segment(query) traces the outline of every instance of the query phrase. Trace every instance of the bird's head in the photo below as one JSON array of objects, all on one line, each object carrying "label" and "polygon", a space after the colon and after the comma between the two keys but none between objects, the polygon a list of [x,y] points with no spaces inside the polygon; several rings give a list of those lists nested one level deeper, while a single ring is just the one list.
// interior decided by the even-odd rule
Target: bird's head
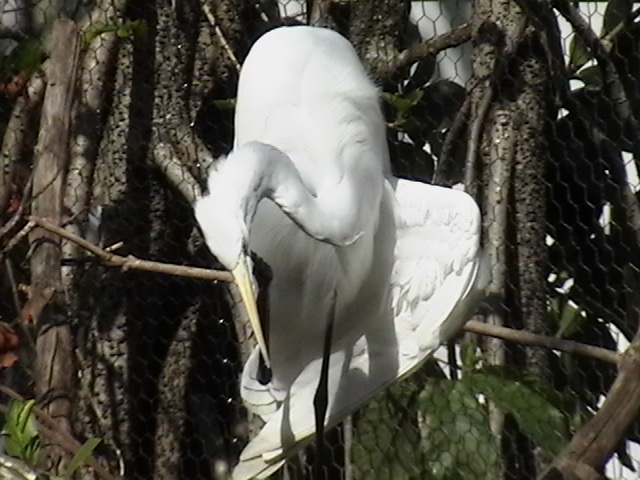
[{"label": "bird's head", "polygon": [[196,219],[202,231],[206,245],[210,251],[227,270],[233,271],[241,261],[242,257],[248,255],[247,243],[248,239],[248,230],[239,208],[231,203],[231,199],[225,196],[223,192],[217,192],[212,195],[206,195],[197,200],[194,209]]}]

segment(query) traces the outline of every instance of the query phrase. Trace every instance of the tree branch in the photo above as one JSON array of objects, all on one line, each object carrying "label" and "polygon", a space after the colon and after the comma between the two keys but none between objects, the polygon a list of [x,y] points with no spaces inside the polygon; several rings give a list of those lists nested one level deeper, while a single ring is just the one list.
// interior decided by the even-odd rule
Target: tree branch
[{"label": "tree branch", "polygon": [[29,222],[76,244],[97,256],[104,265],[118,267],[124,270],[140,270],[207,280],[232,282],[233,278],[232,274],[228,272],[195,267],[191,267],[145,260],[139,259],[131,255],[126,257],[114,254],[107,251],[52,223],[45,219],[31,216]]},{"label": "tree branch", "polygon": [[[42,218],[29,217],[29,222],[76,244],[98,257],[104,265],[118,267],[124,270],[133,269],[213,281],[232,282],[234,277],[229,272],[143,260],[130,256],[125,257],[113,254]],[[464,327],[465,331],[510,341],[518,344],[536,346],[594,358],[616,365],[620,359],[620,354],[611,350],[568,340],[540,335],[525,331],[488,324],[470,319]]]},{"label": "tree branch", "polygon": [[640,369],[640,330],[638,330],[632,342],[626,351],[621,355],[619,373],[607,395],[605,402],[595,415],[579,429],[563,452],[555,459],[551,466],[539,479],[544,480],[550,480],[558,478],[569,478],[579,480],[588,480],[601,477],[594,476],[595,472],[599,472],[614,452],[640,414],[640,377],[638,373]]},{"label": "tree branch", "polygon": [[401,70],[408,67],[412,64],[430,55],[434,55],[446,49],[455,47],[470,40],[472,35],[472,24],[470,21],[447,32],[411,46],[399,54],[394,64],[389,70],[396,71]]},{"label": "tree branch", "polygon": [[580,355],[600,360],[612,364],[617,365],[622,357],[620,353],[612,350],[569,340],[537,334],[527,331],[514,329],[486,323],[475,320],[469,320],[463,327],[465,331],[482,335],[498,338],[522,345],[535,346],[565,352],[571,354]]}]

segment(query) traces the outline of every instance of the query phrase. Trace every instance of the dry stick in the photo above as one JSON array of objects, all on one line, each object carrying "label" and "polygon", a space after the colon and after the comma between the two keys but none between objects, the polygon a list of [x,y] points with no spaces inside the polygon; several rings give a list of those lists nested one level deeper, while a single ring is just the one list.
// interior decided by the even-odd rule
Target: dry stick
[{"label": "dry stick", "polygon": [[[39,425],[37,430],[51,442],[59,445],[72,454],[76,454],[82,446],[78,440],[62,429],[54,419],[38,406],[34,404],[32,411],[37,418],[47,426]],[[120,480],[115,476],[99,463],[92,454],[86,459],[89,466],[104,480]],[[0,392],[14,399],[21,400],[25,400],[22,396],[7,386],[0,385]]]},{"label": "dry stick", "polygon": [[430,55],[438,53],[443,50],[454,47],[466,42],[471,39],[472,31],[472,22],[470,21],[445,33],[411,46],[399,54],[396,61],[392,67],[393,72],[403,69],[420,60]]},{"label": "dry stick", "polygon": [[[87,241],[44,219],[29,216],[29,221],[36,225],[78,245],[98,257],[105,265],[120,267],[124,269],[135,269],[200,279],[227,282],[233,282],[233,276],[229,272],[142,260],[132,256],[125,257],[113,254]],[[540,335],[529,332],[484,323],[471,320],[463,327],[466,331],[511,341],[525,345],[537,346],[586,356],[610,363],[617,364],[621,355],[614,351],[573,341]]]},{"label": "dry stick", "polygon": [[215,17],[209,6],[207,4],[203,4],[202,9],[205,16],[213,28],[221,43],[223,48],[229,57],[236,71],[240,72],[240,64],[230,45],[216,21]]},{"label": "dry stick", "polygon": [[19,297],[18,292],[18,287],[15,278],[12,264],[9,258],[5,258],[4,261],[5,265],[5,269],[11,288],[14,305],[14,307],[18,313],[22,310]]},{"label": "dry stick", "polygon": [[95,255],[106,265],[111,266],[120,267],[124,270],[130,269],[148,271],[200,279],[207,280],[230,282],[234,280],[233,275],[229,272],[157,262],[139,259],[131,255],[126,257],[114,254],[107,251],[86,240],[81,238],[54,224],[43,218],[29,217],[28,220],[36,225],[65,239],[73,242]]},{"label": "dry stick", "polygon": [[471,95],[466,95],[463,103],[457,113],[444,139],[433,180],[433,184],[450,184],[450,178],[446,177],[446,172],[447,164],[450,160],[453,150],[453,145],[462,130],[466,125],[470,110],[471,104]]},{"label": "dry stick", "polygon": [[537,334],[527,331],[510,328],[489,324],[475,320],[469,320],[463,327],[465,331],[501,339],[524,345],[541,347],[561,351],[568,353],[581,355],[600,360],[612,364],[617,365],[622,357],[620,353],[609,349],[564,339]]}]

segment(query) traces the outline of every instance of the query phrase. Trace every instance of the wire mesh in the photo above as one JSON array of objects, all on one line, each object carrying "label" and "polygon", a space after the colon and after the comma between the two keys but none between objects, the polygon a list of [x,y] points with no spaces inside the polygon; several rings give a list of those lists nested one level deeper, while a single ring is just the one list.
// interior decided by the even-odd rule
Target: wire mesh
[{"label": "wire mesh", "polygon": [[[255,344],[233,284],[174,274],[180,266],[221,268],[204,243],[193,216],[193,201],[203,192],[209,166],[232,148],[234,107],[239,71],[252,42],[274,26],[313,23],[340,31],[351,40],[381,92],[393,171],[397,176],[467,190],[482,207],[482,235],[491,275],[486,298],[468,327],[411,375],[378,394],[325,436],[329,452],[318,477],[313,444],[300,449],[273,478],[400,479],[538,479],[602,408],[617,377],[620,357],[636,336],[640,225],[638,159],[638,12],[631,1],[579,2],[580,24],[569,1],[548,2],[436,1],[164,1],[79,0],[62,2],[0,1],[0,126],[2,133],[0,191],[2,266],[0,278],[0,373],[3,385],[38,403],[45,413],[35,413],[40,433],[16,429],[6,413],[1,469],[13,457],[25,462],[18,470],[63,475],[70,457],[87,439],[101,439],[75,473],[78,478],[175,479],[229,479],[242,449],[261,427],[261,421],[247,412],[238,393],[242,367]],[[636,398],[629,394],[623,433],[599,432],[600,438],[614,444],[595,469],[612,479],[634,479],[639,462]],[[71,19],[79,47],[70,103],[61,115],[48,104],[59,19]],[[39,171],[51,176],[43,191],[59,185],[55,200],[44,206],[33,181]],[[33,224],[39,210],[64,228],[66,240],[42,223]],[[43,160],[46,151],[64,162],[58,171]],[[46,144],[46,133],[58,129],[60,139]],[[619,389],[638,386],[621,374]],[[95,246],[93,253],[72,240],[80,238]]]}]

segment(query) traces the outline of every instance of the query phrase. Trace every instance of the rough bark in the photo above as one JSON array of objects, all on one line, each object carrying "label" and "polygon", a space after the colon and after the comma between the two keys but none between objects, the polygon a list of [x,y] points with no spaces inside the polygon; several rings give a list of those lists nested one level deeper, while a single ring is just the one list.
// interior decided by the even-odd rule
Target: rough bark
[{"label": "rough bark", "polygon": [[[474,29],[476,41],[473,60],[474,75],[470,83],[471,113],[470,132],[467,150],[467,173],[472,174],[476,167],[483,173],[480,192],[483,208],[483,231],[486,252],[491,266],[491,278],[488,288],[488,322],[498,325],[523,327],[536,333],[546,333],[544,322],[546,309],[545,244],[545,191],[543,182],[545,121],[548,113],[545,109],[545,86],[550,82],[546,67],[546,55],[537,32],[530,26],[526,15],[514,0],[479,0],[475,2]],[[524,471],[542,467],[542,461],[535,453],[530,461],[524,460],[508,461],[513,456],[522,456],[529,447],[516,439],[520,436],[504,418],[499,410],[491,408],[492,429],[499,438],[507,435],[514,439],[502,442],[507,456],[506,475],[528,475]],[[547,352],[531,347],[525,349],[525,365],[533,373],[541,377],[548,375]],[[517,361],[500,340],[489,340],[485,344],[490,363],[498,365]],[[468,174],[466,183],[473,194],[478,185]]]},{"label": "rough bark", "polygon": [[[38,325],[34,374],[36,397],[47,413],[58,421],[63,429],[70,430],[70,413],[73,376],[69,374],[73,368],[71,329],[68,320],[61,282],[61,261],[60,240],[50,233],[37,229],[29,236],[32,247],[31,264],[31,289],[26,315]],[[77,29],[73,22],[61,20],[54,23],[51,36],[51,55],[47,70],[47,85],[42,112],[41,127],[35,154],[32,214],[46,218],[58,225],[62,220],[62,204],[64,180],[69,157],[70,120],[76,82],[79,41]],[[52,447],[47,458],[47,467],[57,474],[61,474],[65,468],[65,455],[57,448]]]},{"label": "rough bark", "polygon": [[405,0],[377,0],[365,2],[353,2],[350,13],[349,38],[354,45],[359,55],[374,78],[381,82],[391,80],[384,75],[394,71],[393,66],[397,64],[397,59],[404,46],[404,36],[407,25],[410,7],[410,2]]}]

